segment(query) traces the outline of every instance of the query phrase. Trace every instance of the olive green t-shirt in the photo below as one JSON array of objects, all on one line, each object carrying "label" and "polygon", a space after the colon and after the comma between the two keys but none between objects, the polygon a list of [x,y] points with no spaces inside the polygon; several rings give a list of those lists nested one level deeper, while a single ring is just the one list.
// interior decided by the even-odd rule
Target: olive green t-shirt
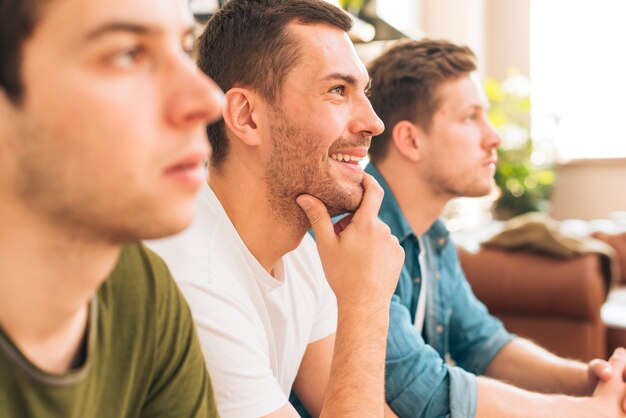
[{"label": "olive green t-shirt", "polygon": [[125,247],[114,270],[92,299],[84,360],[80,366],[66,373],[57,375],[41,371],[25,358],[0,328],[0,418],[50,417],[75,418],[159,417],[167,418],[217,417],[210,381],[195,332],[190,312],[162,260],[138,243]]}]

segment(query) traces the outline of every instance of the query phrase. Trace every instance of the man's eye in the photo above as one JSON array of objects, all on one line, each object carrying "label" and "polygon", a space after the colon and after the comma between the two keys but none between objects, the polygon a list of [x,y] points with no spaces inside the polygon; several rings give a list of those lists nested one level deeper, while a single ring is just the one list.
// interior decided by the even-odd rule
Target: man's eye
[{"label": "man's eye", "polygon": [[336,86],[330,89],[329,93],[337,94],[343,96],[345,92],[345,86],[343,86],[339,85],[341,86]]},{"label": "man's eye", "polygon": [[195,45],[195,39],[192,33],[186,35],[183,39],[182,46],[183,51],[188,55],[190,56],[194,53]]},{"label": "man's eye", "polygon": [[110,58],[110,62],[115,66],[121,68],[129,68],[136,64],[140,60],[141,60],[145,52],[143,48],[139,47],[133,47],[113,54]]}]

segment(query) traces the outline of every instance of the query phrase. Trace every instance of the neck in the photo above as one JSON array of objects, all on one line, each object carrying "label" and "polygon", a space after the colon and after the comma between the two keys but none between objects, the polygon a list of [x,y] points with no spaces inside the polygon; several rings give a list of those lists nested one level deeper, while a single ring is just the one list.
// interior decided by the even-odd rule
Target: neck
[{"label": "neck", "polygon": [[[276,265],[284,255],[293,250],[300,244],[307,230],[307,226],[299,222],[291,222],[278,214],[270,205],[267,197],[269,192],[263,181],[263,171],[254,168],[254,164],[246,164],[238,162],[237,167],[233,167],[226,161],[219,169],[211,168],[208,184],[216,195],[244,243],[252,254],[268,273],[272,274]],[[301,211],[294,200],[294,211]],[[293,213],[304,216],[298,212]]]},{"label": "neck", "polygon": [[97,289],[110,273],[120,253],[120,246],[86,242],[70,231],[62,230],[57,226],[39,217],[24,207],[3,203],[0,212],[0,324],[16,345],[37,364],[46,369],[59,372],[69,365],[82,338],[87,321],[87,306]]},{"label": "neck", "polygon": [[384,178],[392,192],[409,224],[416,235],[423,235],[441,214],[450,197],[434,193],[429,184],[421,178],[415,167],[415,163],[398,156],[390,156],[377,163],[376,168]]}]

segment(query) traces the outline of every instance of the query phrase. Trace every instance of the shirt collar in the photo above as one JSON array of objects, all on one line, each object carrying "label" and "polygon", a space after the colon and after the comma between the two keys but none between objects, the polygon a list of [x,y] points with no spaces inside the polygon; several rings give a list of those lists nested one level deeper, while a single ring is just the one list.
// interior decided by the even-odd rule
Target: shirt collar
[{"label": "shirt collar", "polygon": [[404,241],[408,237],[415,234],[408,223],[399,206],[396,199],[388,185],[371,161],[366,167],[364,171],[373,176],[383,189],[384,191],[384,196],[379,213],[379,217],[384,223],[388,225],[393,235],[397,237],[400,242]]},{"label": "shirt collar", "polygon": [[[393,235],[397,237],[401,243],[410,236],[414,236],[417,238],[401,210],[398,203],[389,186],[377,169],[374,164],[370,162],[366,167],[364,171],[373,176],[384,190],[384,195],[379,214],[379,218],[388,225]],[[439,252],[445,247],[449,239],[449,232],[442,221],[438,218],[428,230],[425,235],[431,242],[434,248]]]}]

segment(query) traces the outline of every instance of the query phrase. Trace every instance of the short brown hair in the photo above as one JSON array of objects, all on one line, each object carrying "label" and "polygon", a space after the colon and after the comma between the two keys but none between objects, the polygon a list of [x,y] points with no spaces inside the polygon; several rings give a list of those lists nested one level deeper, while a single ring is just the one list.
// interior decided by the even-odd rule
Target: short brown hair
[{"label": "short brown hair", "polygon": [[[300,50],[295,40],[285,29],[288,24],[294,21],[304,24],[324,23],[341,29],[348,32],[353,24],[348,14],[323,0],[229,0],[225,6],[212,17],[200,39],[198,55],[198,65],[208,75],[226,92],[235,86],[252,88],[269,101],[276,102],[283,80],[288,71],[295,66],[300,56]],[[207,131],[213,150],[211,162],[213,166],[219,166],[227,156],[228,144],[223,120],[209,126]]]},{"label": "short brown hair", "polygon": [[14,103],[19,103],[23,94],[23,87],[21,77],[22,48],[24,43],[32,34],[41,13],[43,0],[0,0],[0,87]]},{"label": "short brown hair", "polygon": [[372,161],[377,162],[386,156],[393,127],[401,120],[410,120],[428,132],[431,126],[433,116],[440,106],[440,99],[437,93],[438,88],[443,82],[454,79],[476,70],[475,55],[468,47],[456,45],[444,40],[423,39],[418,41],[403,41],[393,46],[370,64],[369,71],[371,79],[370,100],[375,111],[387,127],[382,134],[373,138],[369,153]]}]

